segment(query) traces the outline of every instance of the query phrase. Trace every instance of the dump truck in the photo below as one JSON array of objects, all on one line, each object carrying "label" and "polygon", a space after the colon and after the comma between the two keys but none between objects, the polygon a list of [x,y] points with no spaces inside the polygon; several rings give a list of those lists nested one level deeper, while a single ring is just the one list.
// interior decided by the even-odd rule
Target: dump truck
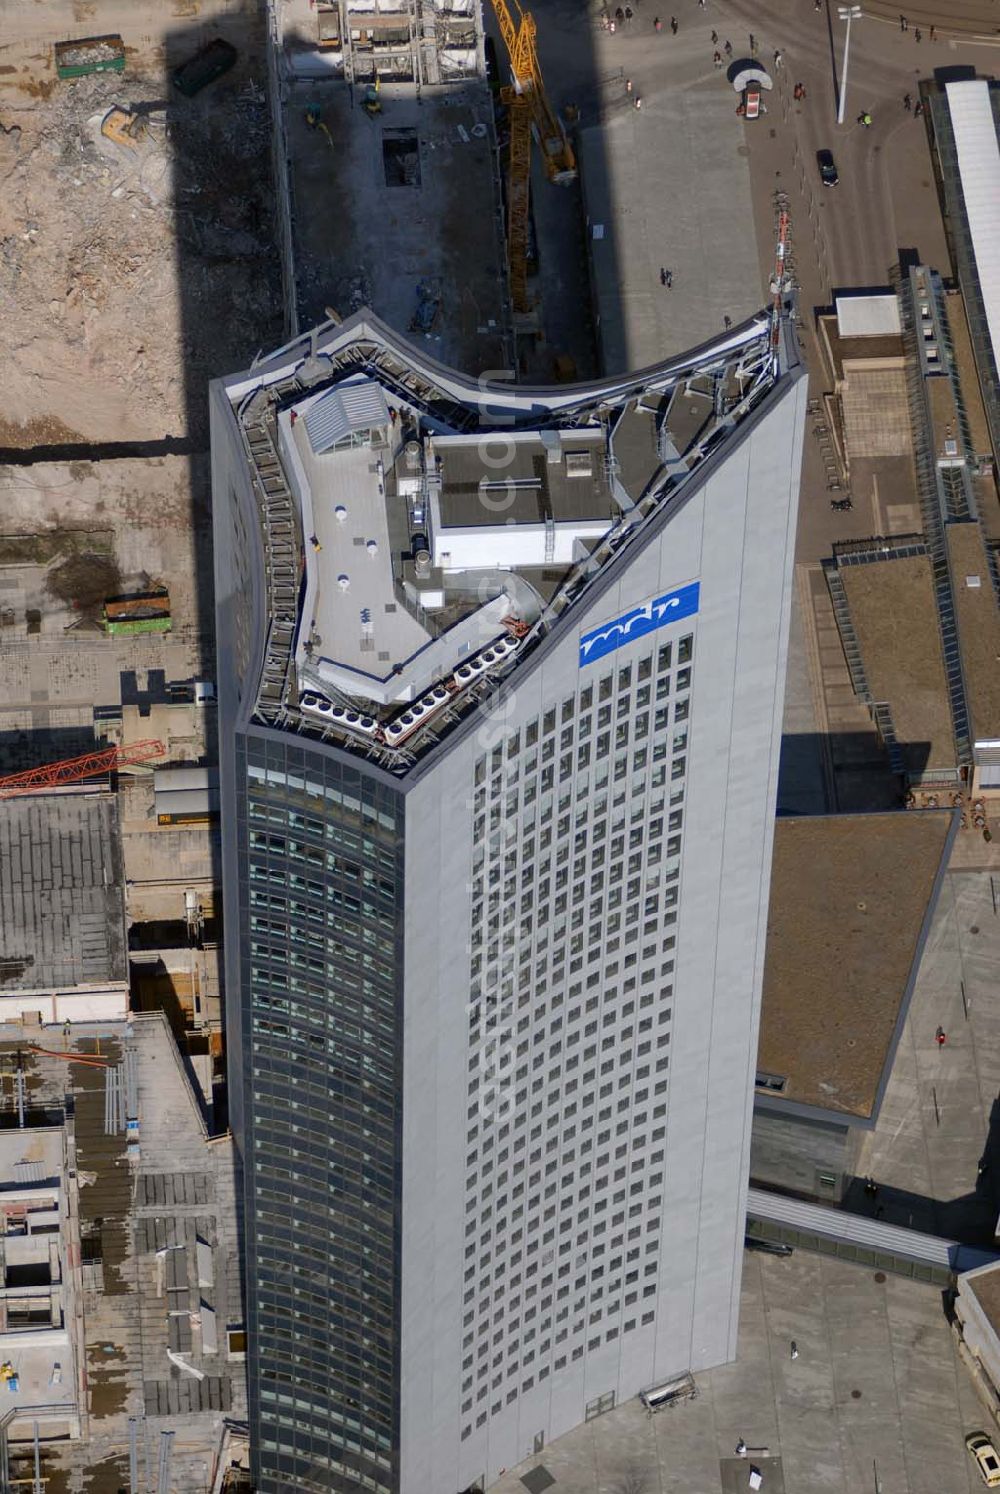
[{"label": "dump truck", "polygon": [[121,36],[116,33],[101,36],[60,42],[55,44],[54,53],[57,76],[61,79],[71,79],[99,72],[110,71],[125,72],[125,47]]}]

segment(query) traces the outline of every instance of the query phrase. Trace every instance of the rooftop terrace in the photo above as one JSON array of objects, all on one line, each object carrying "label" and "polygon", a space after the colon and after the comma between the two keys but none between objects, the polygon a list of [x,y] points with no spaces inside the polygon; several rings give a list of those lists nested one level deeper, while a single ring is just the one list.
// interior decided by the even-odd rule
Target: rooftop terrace
[{"label": "rooftop terrace", "polygon": [[264,545],[268,638],[258,701],[260,718],[335,737],[401,771],[489,685],[532,649],[690,477],[731,437],[791,364],[784,323],[760,316],[689,355],[622,379],[544,389],[469,381],[404,343],[367,312],[345,323],[321,327],[220,389],[242,445]]}]

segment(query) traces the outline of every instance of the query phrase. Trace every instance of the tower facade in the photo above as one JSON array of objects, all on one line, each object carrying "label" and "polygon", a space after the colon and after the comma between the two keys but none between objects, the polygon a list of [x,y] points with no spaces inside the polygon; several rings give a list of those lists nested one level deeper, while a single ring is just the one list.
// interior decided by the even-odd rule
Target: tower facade
[{"label": "tower facade", "polygon": [[735,1350],[749,1140],[805,393],[784,323],[762,315],[713,345],[630,378],[548,391],[474,383],[436,365],[365,313],[312,334],[212,392],[231,1105],[243,1171],[252,1434],[260,1490],[374,1490],[392,1494],[455,1494],[476,1487],[594,1413],[670,1376],[727,1361]]}]

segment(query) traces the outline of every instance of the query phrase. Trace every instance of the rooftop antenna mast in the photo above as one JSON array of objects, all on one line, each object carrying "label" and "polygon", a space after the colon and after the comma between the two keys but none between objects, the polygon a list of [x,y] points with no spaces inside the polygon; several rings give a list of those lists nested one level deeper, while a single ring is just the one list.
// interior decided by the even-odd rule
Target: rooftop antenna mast
[{"label": "rooftop antenna mast", "polygon": [[772,299],[770,338],[770,349],[773,374],[777,375],[779,366],[780,328],[784,299],[792,284],[789,259],[790,247],[790,215],[785,194],[779,194],[777,201],[777,225],[774,269],[769,287]]}]

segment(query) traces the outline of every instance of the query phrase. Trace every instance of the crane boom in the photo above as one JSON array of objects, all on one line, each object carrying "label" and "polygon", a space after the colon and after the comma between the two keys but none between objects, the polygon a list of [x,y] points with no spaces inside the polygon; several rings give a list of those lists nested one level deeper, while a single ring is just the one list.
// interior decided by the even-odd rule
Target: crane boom
[{"label": "crane boom", "polygon": [[531,126],[534,122],[549,180],[564,185],[575,179],[577,172],[574,154],[561,124],[547,96],[535,45],[537,29],[534,17],[515,0],[517,23],[506,0],[492,0],[500,32],[508,53],[514,86],[502,89],[501,97],[508,108],[510,125],[510,151],[508,181],[508,256],[514,314],[529,315],[532,309],[527,286],[527,255],[529,227]]},{"label": "crane boom", "polygon": [[518,19],[516,24],[506,0],[492,0],[501,34],[508,53],[514,87],[530,104],[549,178],[562,184],[572,181],[577,174],[575,157],[564,130],[548,98],[535,45],[537,26],[532,14],[522,9],[518,0],[514,0]]},{"label": "crane boom", "polygon": [[123,766],[146,763],[166,756],[166,748],[162,741],[146,739],[124,746],[115,746],[0,778],[0,799],[43,790],[80,781]]},{"label": "crane boom", "polygon": [[510,131],[507,215],[508,219],[508,252],[512,305],[516,316],[523,317],[531,314],[532,308],[527,281],[527,260],[529,229],[530,191],[531,113],[527,100],[512,87],[501,90],[501,97],[508,107]]}]

